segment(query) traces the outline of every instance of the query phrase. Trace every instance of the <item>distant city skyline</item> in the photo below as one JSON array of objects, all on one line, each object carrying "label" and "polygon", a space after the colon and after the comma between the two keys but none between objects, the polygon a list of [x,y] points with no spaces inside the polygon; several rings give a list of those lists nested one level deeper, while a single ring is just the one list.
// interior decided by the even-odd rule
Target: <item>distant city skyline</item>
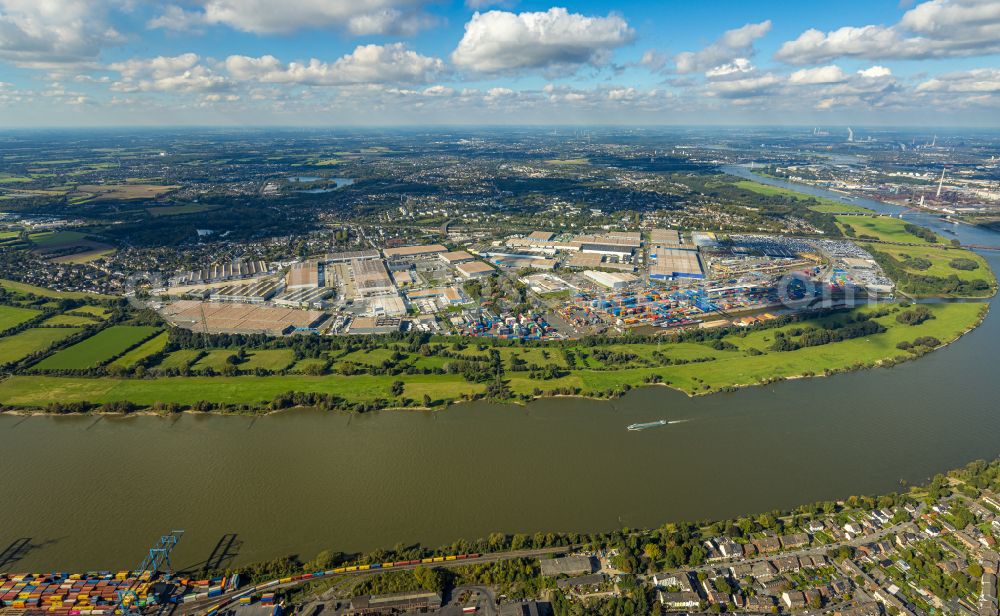
[{"label": "distant city skyline", "polygon": [[459,124],[745,125],[890,126],[1000,126],[1000,0],[948,0],[826,3],[581,1],[563,2],[463,0],[0,0],[0,127],[53,126],[335,126]]}]

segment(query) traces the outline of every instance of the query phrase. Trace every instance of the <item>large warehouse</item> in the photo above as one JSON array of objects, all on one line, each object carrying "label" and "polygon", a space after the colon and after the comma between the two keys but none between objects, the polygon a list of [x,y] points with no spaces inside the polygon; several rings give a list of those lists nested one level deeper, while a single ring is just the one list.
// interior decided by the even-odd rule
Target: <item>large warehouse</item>
[{"label": "large warehouse", "polygon": [[700,257],[697,251],[677,249],[660,246],[655,246],[649,250],[652,263],[649,268],[650,280],[701,279],[705,277]]},{"label": "large warehouse", "polygon": [[321,263],[314,260],[293,264],[286,275],[286,280],[285,285],[287,289],[293,289],[316,288],[323,286],[324,271]]}]

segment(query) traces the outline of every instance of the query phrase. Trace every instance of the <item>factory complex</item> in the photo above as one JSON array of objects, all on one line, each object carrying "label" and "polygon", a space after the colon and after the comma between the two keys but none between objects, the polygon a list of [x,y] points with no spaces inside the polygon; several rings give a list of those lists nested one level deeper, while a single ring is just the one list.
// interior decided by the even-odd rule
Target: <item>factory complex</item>
[{"label": "factory complex", "polygon": [[[166,288],[154,290],[166,298],[158,310],[175,324],[202,331],[284,334],[310,332],[328,334],[376,334],[409,329],[469,335],[542,339],[572,337],[642,326],[667,327],[709,326],[727,318],[734,323],[748,313],[769,311],[781,305],[780,281],[792,275],[798,300],[819,295],[809,287],[837,295],[892,294],[893,287],[870,254],[852,242],[746,234],[720,235],[710,232],[682,232],[676,229],[652,228],[633,231],[609,231],[571,234],[539,230],[487,241],[460,241],[447,244],[394,244],[385,248],[337,252],[289,263],[252,261],[218,264],[176,276]],[[506,282],[523,285],[531,294],[514,303],[509,288],[485,302],[481,289]]]}]

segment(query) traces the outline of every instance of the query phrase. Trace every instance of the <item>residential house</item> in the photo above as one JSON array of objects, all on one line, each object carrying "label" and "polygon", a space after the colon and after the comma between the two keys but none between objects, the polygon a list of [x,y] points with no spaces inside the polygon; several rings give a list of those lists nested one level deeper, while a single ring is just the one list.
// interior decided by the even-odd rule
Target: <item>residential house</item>
[{"label": "residential house", "polygon": [[658,600],[664,608],[673,609],[693,609],[699,607],[701,600],[698,594],[693,592],[670,592],[658,591]]},{"label": "residential house", "polygon": [[782,549],[789,550],[796,549],[808,546],[810,543],[810,538],[808,534],[804,533],[795,533],[797,534],[792,534],[781,537],[780,541]]},{"label": "residential house", "polygon": [[789,590],[782,593],[781,597],[784,604],[790,609],[801,609],[807,607],[806,596],[802,591]]}]

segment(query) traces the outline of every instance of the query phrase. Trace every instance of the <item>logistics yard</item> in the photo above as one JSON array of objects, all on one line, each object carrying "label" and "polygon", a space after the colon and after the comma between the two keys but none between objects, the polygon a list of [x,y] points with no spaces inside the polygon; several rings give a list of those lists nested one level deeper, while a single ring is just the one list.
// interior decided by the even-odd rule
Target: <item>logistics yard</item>
[{"label": "logistics yard", "polygon": [[[622,332],[637,326],[689,327],[743,313],[781,308],[783,281],[793,272],[811,293],[808,299],[831,300],[872,296],[891,298],[893,286],[864,247],[850,242],[747,234],[683,233],[673,229],[653,228],[646,231],[597,234],[559,234],[541,230],[484,245],[481,241],[447,247],[440,244],[395,246],[391,248],[327,254],[283,267],[265,262],[218,264],[173,278],[171,285],[153,292],[162,297],[197,297],[154,305],[170,322],[199,331],[285,334],[307,331],[335,334],[383,332],[414,327],[472,336],[540,340],[571,338],[611,330]],[[494,297],[483,298],[484,289]]]}]

